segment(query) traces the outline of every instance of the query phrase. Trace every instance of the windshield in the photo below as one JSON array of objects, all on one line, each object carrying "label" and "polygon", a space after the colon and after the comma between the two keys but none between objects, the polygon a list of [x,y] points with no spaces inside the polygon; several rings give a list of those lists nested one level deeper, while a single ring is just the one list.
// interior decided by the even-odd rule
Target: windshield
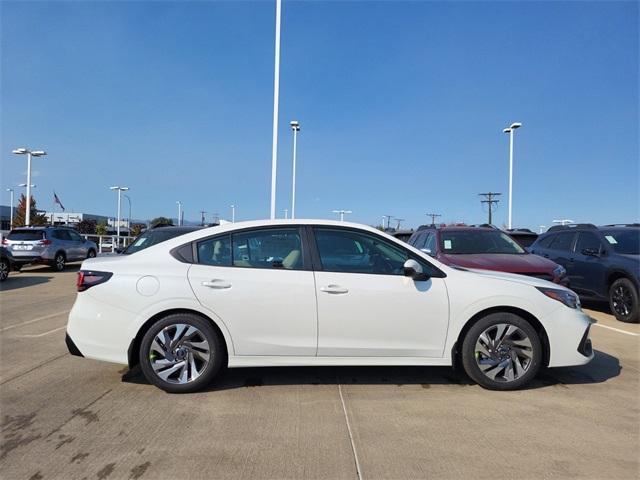
[{"label": "windshield", "polygon": [[441,251],[445,254],[522,254],[527,253],[514,240],[505,233],[495,230],[491,231],[487,230],[462,230],[458,231],[445,231],[441,232]]},{"label": "windshield", "polygon": [[640,231],[635,229],[630,229],[628,230],[612,230],[608,231],[606,230],[602,231],[606,241],[613,248],[616,253],[621,254],[640,255]]},{"label": "windshield", "polygon": [[125,254],[132,254],[147,248],[151,246],[165,241],[190,232],[180,229],[167,228],[160,230],[150,230],[145,232],[136,238],[122,253]]},{"label": "windshield", "polygon": [[21,241],[33,241],[42,240],[44,237],[44,232],[41,230],[12,230],[7,237],[8,240]]}]

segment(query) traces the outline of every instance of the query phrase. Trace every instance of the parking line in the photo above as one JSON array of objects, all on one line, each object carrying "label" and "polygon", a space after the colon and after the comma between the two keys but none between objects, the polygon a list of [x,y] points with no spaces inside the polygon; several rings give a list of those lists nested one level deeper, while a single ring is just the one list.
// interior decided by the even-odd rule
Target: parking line
[{"label": "parking line", "polygon": [[48,315],[16,324],[1,328],[0,331],[4,332],[5,331],[16,328],[33,323],[45,320],[69,313],[69,309],[65,311],[56,313]]},{"label": "parking line", "polygon": [[21,338],[35,338],[42,337],[61,330],[66,328],[66,325],[40,334],[19,335],[18,337]]},{"label": "parking line", "polygon": [[340,383],[338,383],[339,392],[345,418],[349,436],[354,457],[356,469],[357,476],[359,480],[362,480],[362,473],[354,441],[345,403]]},{"label": "parking line", "polygon": [[632,336],[640,336],[640,334],[638,333],[629,332],[624,330],[612,327],[598,323],[597,323],[593,325],[604,328]]}]

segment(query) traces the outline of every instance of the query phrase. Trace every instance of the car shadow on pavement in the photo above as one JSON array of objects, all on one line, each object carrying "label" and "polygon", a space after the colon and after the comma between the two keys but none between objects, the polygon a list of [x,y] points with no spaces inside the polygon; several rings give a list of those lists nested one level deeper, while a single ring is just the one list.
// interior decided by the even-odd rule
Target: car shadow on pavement
[{"label": "car shadow on pavement", "polygon": [[6,291],[18,289],[45,283],[49,282],[54,276],[30,276],[24,273],[10,273],[8,278],[0,284],[0,291]]},{"label": "car shadow on pavement", "polygon": [[[467,386],[476,385],[461,370],[454,370],[449,367],[409,367],[403,366],[349,367],[273,367],[225,369],[215,381],[204,390],[209,392],[250,387],[289,385],[393,385],[397,386],[410,385],[419,385],[427,389],[432,385],[450,385]],[[536,389],[559,385],[601,383],[620,374],[621,368],[617,358],[600,351],[596,351],[594,359],[589,365],[551,369],[544,369],[526,389]],[[126,372],[122,377],[123,382],[142,384],[149,384],[138,367]]]}]

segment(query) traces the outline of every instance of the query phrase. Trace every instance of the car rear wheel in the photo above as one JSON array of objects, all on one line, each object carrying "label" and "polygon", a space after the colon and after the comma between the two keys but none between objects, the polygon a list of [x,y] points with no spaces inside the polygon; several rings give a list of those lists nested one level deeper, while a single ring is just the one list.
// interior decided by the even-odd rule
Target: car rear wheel
[{"label": "car rear wheel", "polygon": [[64,254],[60,252],[57,252],[52,263],[50,264],[53,270],[60,272],[64,271],[66,264],[66,259]]},{"label": "car rear wheel", "polygon": [[10,269],[10,265],[8,260],[3,258],[1,259],[0,260],[0,282],[5,281],[8,277]]},{"label": "car rear wheel", "polygon": [[617,320],[628,323],[638,323],[640,319],[638,292],[632,281],[626,278],[620,278],[611,285],[609,292],[609,298],[610,308]]},{"label": "car rear wheel", "polygon": [[462,352],[462,361],[465,371],[472,379],[485,388],[495,390],[514,390],[522,387],[531,381],[536,375],[542,362],[543,353],[539,336],[529,322],[514,314],[506,312],[490,314],[476,322],[467,333],[463,341]]},{"label": "car rear wheel", "polygon": [[221,369],[226,355],[222,340],[208,321],[194,314],[172,314],[155,323],[145,334],[142,340],[139,355],[141,369],[149,382],[170,393],[185,393],[199,390],[208,385]]},{"label": "car rear wheel", "polygon": [[96,251],[92,249],[90,249],[87,254],[87,258],[95,258],[96,256]]}]

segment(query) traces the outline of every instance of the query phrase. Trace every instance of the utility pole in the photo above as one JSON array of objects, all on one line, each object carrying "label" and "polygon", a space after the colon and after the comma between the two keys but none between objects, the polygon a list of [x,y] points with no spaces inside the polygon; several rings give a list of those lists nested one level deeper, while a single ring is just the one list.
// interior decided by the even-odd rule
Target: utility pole
[{"label": "utility pole", "polygon": [[435,225],[435,221],[437,217],[438,218],[442,216],[441,214],[433,213],[428,213],[425,215],[431,217],[432,223],[431,221],[431,225]]},{"label": "utility pole", "polygon": [[394,219],[397,221],[397,225],[396,230],[399,230],[400,228],[401,222],[405,220],[406,219],[396,218]]},{"label": "utility pole", "polygon": [[[390,215],[383,215],[382,217],[383,221],[382,225],[383,229],[383,231],[389,229],[390,227],[390,221],[393,217]],[[386,220],[386,225],[385,223]]]},{"label": "utility pole", "polygon": [[480,193],[478,195],[486,198],[480,202],[488,204],[488,224],[493,226],[492,220],[492,216],[493,206],[498,204],[499,200],[493,198],[501,195],[501,193],[492,192]]},{"label": "utility pole", "polygon": [[204,211],[200,211],[201,215],[201,226],[204,226],[205,224],[205,214],[208,212]]}]

